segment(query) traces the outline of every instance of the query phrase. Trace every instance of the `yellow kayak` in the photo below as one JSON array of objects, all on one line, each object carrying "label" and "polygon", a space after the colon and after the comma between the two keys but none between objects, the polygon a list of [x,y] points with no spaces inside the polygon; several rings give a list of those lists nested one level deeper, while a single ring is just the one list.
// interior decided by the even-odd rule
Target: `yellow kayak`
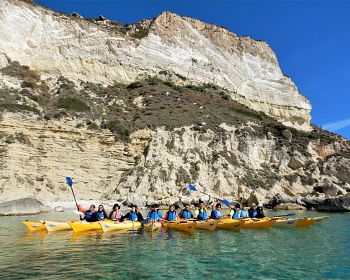
[{"label": "yellow kayak", "polygon": [[217,226],[219,220],[209,219],[207,220],[196,221],[196,229],[215,230]]},{"label": "yellow kayak", "polygon": [[22,223],[27,227],[29,231],[35,231],[46,230],[45,223],[45,221],[23,221]]},{"label": "yellow kayak", "polygon": [[241,226],[241,222],[240,220],[236,220],[231,218],[226,218],[219,220],[216,227],[218,228],[225,229],[236,230],[240,230]]},{"label": "yellow kayak", "polygon": [[301,219],[297,222],[295,226],[298,227],[306,227],[311,225],[317,222],[318,221],[314,218],[303,218]]},{"label": "yellow kayak", "polygon": [[103,231],[106,232],[120,230],[133,230],[140,229],[141,227],[141,223],[139,222],[126,221],[122,222],[116,222],[108,220],[109,221],[100,221],[98,222],[100,225]]},{"label": "yellow kayak", "polygon": [[69,224],[68,222],[62,222],[46,221],[44,225],[48,232],[62,231],[67,230],[72,230],[72,228]]},{"label": "yellow kayak", "polygon": [[242,220],[241,228],[244,229],[265,229],[269,228],[275,221],[274,220],[262,219],[257,219],[251,220],[253,219],[249,219],[245,220]]},{"label": "yellow kayak", "polygon": [[163,227],[171,229],[179,230],[184,231],[189,233],[193,233],[195,230],[196,226],[196,222],[192,221],[185,221],[178,220],[174,221],[165,221],[162,223]]},{"label": "yellow kayak", "polygon": [[156,221],[152,221],[148,223],[143,225],[145,231],[151,231],[149,232],[155,231],[160,229],[162,225],[160,222]]},{"label": "yellow kayak", "polygon": [[101,230],[101,226],[99,222],[95,222],[77,221],[71,221],[67,223],[70,225],[74,232],[90,231],[95,230]]},{"label": "yellow kayak", "polygon": [[292,228],[296,226],[296,224],[302,219],[300,218],[290,218],[288,219],[282,218],[280,219],[276,219],[272,220],[275,222],[271,225],[274,227]]}]

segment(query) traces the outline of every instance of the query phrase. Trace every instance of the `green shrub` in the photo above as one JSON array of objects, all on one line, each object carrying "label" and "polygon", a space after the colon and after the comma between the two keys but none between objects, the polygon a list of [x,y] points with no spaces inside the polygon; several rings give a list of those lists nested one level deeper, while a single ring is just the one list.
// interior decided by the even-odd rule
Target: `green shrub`
[{"label": "green shrub", "polygon": [[99,130],[99,127],[96,123],[92,122],[89,124],[88,124],[87,128],[90,130]]},{"label": "green shrub", "polygon": [[139,29],[137,29],[139,30],[135,32],[134,37],[138,39],[141,39],[147,36],[149,32],[147,29],[141,28]]},{"label": "green shrub", "polygon": [[127,89],[135,89],[143,86],[144,85],[140,82],[133,82],[127,86]]},{"label": "green shrub", "polygon": [[121,123],[118,119],[112,119],[114,120],[110,120],[107,124],[107,129],[108,129],[119,138],[122,140],[128,140],[128,139],[130,132],[128,128],[123,125],[125,124]]},{"label": "green shrub", "polygon": [[63,97],[59,99],[56,105],[59,108],[66,109],[71,111],[80,112],[88,112],[90,111],[90,107],[83,101],[75,97]]},{"label": "green shrub", "polygon": [[12,102],[0,102],[0,111],[4,111],[6,110],[12,112],[24,112],[22,111],[32,112],[38,114],[40,114],[40,111],[36,108],[30,106],[26,104],[19,104]]}]

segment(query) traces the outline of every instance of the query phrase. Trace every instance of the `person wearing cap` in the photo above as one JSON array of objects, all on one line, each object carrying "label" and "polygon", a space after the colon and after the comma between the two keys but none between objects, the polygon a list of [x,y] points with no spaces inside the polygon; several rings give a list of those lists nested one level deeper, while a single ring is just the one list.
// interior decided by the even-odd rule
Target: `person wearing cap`
[{"label": "person wearing cap", "polygon": [[124,215],[122,211],[121,212],[119,204],[114,204],[113,208],[109,215],[109,219],[115,221],[119,221],[122,217]]},{"label": "person wearing cap", "polygon": [[97,221],[97,211],[95,209],[95,205],[93,204],[91,204],[88,210],[83,209],[79,204],[78,206],[78,210],[83,213],[84,213],[84,218],[82,218],[88,222],[93,222]]},{"label": "person wearing cap", "polygon": [[260,204],[256,209],[257,213],[256,218],[264,218],[265,216],[263,208]]},{"label": "person wearing cap", "polygon": [[221,219],[222,217],[221,209],[221,205],[220,203],[216,203],[215,205],[215,209],[212,210],[210,217],[212,219]]},{"label": "person wearing cap", "polygon": [[235,208],[230,211],[230,215],[232,219],[239,220],[241,217],[242,212],[241,207],[239,203],[236,203],[234,207]]},{"label": "person wearing cap", "polygon": [[159,221],[163,216],[163,215],[159,210],[159,206],[158,204],[154,204],[153,206],[152,204],[152,209],[148,212],[147,217],[150,220]]},{"label": "person wearing cap", "polygon": [[137,205],[129,205],[130,211],[124,216],[120,219],[121,222],[127,219],[134,222],[142,222],[144,219],[142,215],[137,209],[138,208]]},{"label": "person wearing cap", "polygon": [[185,208],[180,212],[179,217],[182,219],[189,219],[193,218],[193,215],[191,211],[190,210],[190,204],[185,204]]},{"label": "person wearing cap", "polygon": [[175,205],[171,205],[170,204],[169,209],[165,215],[163,219],[169,221],[175,220],[179,219],[179,217],[175,210]]},{"label": "person wearing cap", "polygon": [[[201,200],[199,200],[199,205],[197,206],[199,206],[196,210],[194,214],[194,218],[198,219],[199,220],[204,220],[208,219],[208,215],[207,210],[205,207],[204,202]],[[210,201],[210,198],[209,199]]]},{"label": "person wearing cap", "polygon": [[248,211],[250,219],[251,218],[256,218],[257,214],[256,205],[255,203],[252,203],[251,206]]}]

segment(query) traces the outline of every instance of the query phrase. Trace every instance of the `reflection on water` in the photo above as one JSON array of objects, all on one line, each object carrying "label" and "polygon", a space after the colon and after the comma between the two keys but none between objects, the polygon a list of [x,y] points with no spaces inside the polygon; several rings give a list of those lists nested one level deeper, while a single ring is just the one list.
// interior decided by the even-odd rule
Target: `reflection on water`
[{"label": "reflection on water", "polygon": [[[236,278],[247,279],[328,279],[332,278],[350,279],[350,235],[349,231],[350,221],[350,214],[331,214],[330,219],[306,229],[282,229],[272,228],[268,230],[243,230],[239,232],[227,230],[205,231],[196,231],[194,235],[162,228],[155,232],[131,231],[119,231],[103,233],[103,231],[74,233],[70,231],[48,233],[44,231],[27,233],[25,228],[20,222],[24,217],[0,217],[0,279],[140,279],[165,279],[170,277],[174,279],[232,279]],[[47,219],[64,220],[62,213],[38,217]]]}]

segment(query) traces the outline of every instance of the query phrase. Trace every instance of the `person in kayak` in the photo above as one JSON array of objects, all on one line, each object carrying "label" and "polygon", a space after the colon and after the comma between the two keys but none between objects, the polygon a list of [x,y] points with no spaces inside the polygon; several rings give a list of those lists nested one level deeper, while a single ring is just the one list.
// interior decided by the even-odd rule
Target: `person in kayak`
[{"label": "person in kayak", "polygon": [[199,202],[198,207],[195,212],[193,217],[199,220],[204,220],[208,219],[208,217],[207,208],[211,198],[210,196],[206,206],[205,207],[204,203],[200,198]]},{"label": "person in kayak", "polygon": [[137,205],[129,205],[130,211],[124,216],[120,219],[121,222],[127,219],[131,221],[135,222],[137,221],[142,222],[144,219],[142,215],[138,210],[137,207],[138,209]]},{"label": "person in kayak", "polygon": [[256,209],[257,213],[256,218],[264,218],[265,216],[263,208],[260,204]]},{"label": "person in kayak", "polygon": [[240,218],[249,218],[248,208],[248,204],[246,203],[245,202],[242,206]]},{"label": "person in kayak", "polygon": [[159,210],[159,206],[158,204],[154,204],[153,206],[152,204],[152,209],[148,212],[147,216],[148,220],[160,221],[159,220],[163,217],[163,215]]},{"label": "person in kayak", "polygon": [[122,211],[121,212],[119,204],[114,204],[113,208],[109,215],[109,219],[115,221],[119,221],[122,217],[124,215]]},{"label": "person in kayak", "polygon": [[252,203],[251,206],[248,211],[250,219],[251,218],[256,218],[257,214],[256,204],[254,203]]},{"label": "person in kayak", "polygon": [[221,205],[220,203],[216,203],[214,211],[213,209],[210,216],[211,219],[221,219],[222,217],[221,209]]},{"label": "person in kayak", "polygon": [[182,219],[189,219],[193,218],[193,215],[191,211],[190,210],[190,204],[185,204],[185,208],[180,212],[179,217]]},{"label": "person in kayak", "polygon": [[108,218],[108,216],[105,210],[103,205],[99,205],[98,208],[98,210],[96,214],[96,220],[99,221],[103,220]]},{"label": "person in kayak", "polygon": [[232,219],[239,220],[241,218],[242,212],[241,207],[239,203],[236,203],[233,210],[230,211],[230,215]]},{"label": "person in kayak", "polygon": [[95,205],[91,204],[88,210],[83,209],[79,204],[78,206],[78,210],[83,213],[84,213],[84,217],[83,220],[86,220],[88,222],[93,222],[97,221],[97,211],[95,209]]},{"label": "person in kayak", "polygon": [[170,221],[179,219],[179,217],[175,210],[175,205],[170,205],[168,210],[164,217],[164,220]]}]

